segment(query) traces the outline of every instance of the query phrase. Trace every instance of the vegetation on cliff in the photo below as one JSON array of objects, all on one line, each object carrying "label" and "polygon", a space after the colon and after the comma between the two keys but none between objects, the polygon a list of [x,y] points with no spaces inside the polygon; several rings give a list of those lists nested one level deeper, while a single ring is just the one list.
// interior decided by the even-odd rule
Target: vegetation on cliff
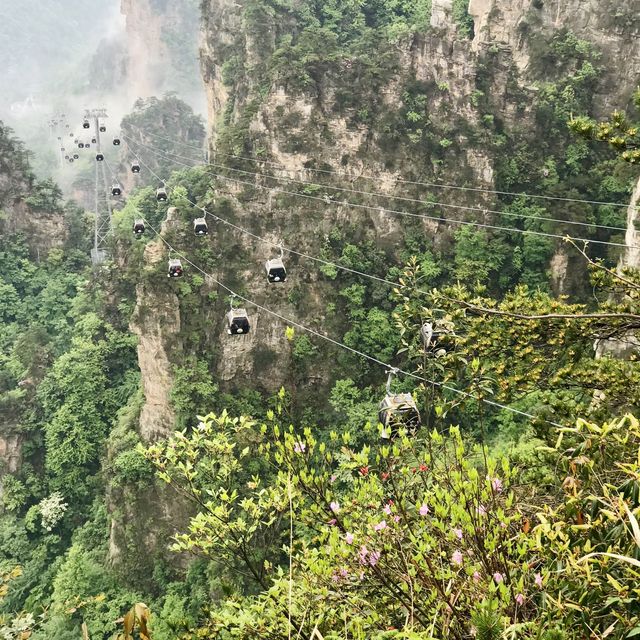
[{"label": "vegetation on cliff", "polygon": [[[640,366],[638,359],[640,272],[616,268],[633,166],[636,129],[619,114],[600,126],[590,119],[602,72],[599,50],[567,29],[537,34],[533,8],[522,29],[531,51],[530,87],[498,46],[483,51],[462,97],[450,83],[426,81],[407,60],[437,49],[429,1],[307,2],[248,0],[239,7],[242,28],[211,55],[230,96],[218,127],[215,166],[202,163],[203,124],[176,95],[140,100],[122,123],[123,139],[167,185],[169,203],[157,202],[156,175],[147,175],[114,217],[110,262],[98,270],[88,265],[88,217],[73,205],[64,205],[53,181],[36,182],[23,147],[0,127],[0,259],[0,440],[19,463],[10,473],[0,468],[0,635],[9,640],[329,639],[526,638],[548,640],[633,637],[640,633],[640,485]],[[297,327],[284,322],[246,357],[251,376],[218,377],[222,348],[217,341],[230,300],[216,280],[253,300],[256,265],[249,243],[270,233],[281,234],[286,246],[318,255],[323,267],[311,268],[300,253],[287,264],[294,276],[263,308],[287,305]],[[171,389],[162,399],[174,416],[176,432],[167,439],[140,421],[145,399],[131,328],[156,324],[150,359],[167,355]],[[392,439],[382,441],[377,409],[384,392],[382,362],[403,370],[389,390],[413,393],[424,424],[414,433],[397,424]],[[431,215],[432,231],[413,218],[382,243],[375,223],[351,216],[349,205],[377,207]],[[463,209],[442,212],[442,181],[465,184],[480,157],[495,166],[495,193],[462,192],[447,201]],[[370,182],[363,189],[334,169],[366,161],[407,178],[383,197]],[[262,162],[274,151],[307,156],[302,180],[286,183]],[[21,221],[33,214],[59,216],[64,230],[54,246],[44,244]],[[467,47],[474,28],[466,0],[453,0],[454,47]],[[167,244],[188,256],[183,279],[167,282]],[[567,259],[567,296],[558,296],[549,265],[558,255]],[[212,216],[208,239],[194,237],[190,227],[204,207]],[[273,107],[274,87],[310,108]],[[364,132],[356,149],[343,147],[337,131]],[[503,86],[513,112],[503,115],[494,87]],[[276,394],[268,377],[277,362],[285,384]],[[148,237],[133,237],[132,222],[142,217]],[[581,242],[562,241],[580,221]],[[429,320],[437,332],[426,341],[421,330]]]}]

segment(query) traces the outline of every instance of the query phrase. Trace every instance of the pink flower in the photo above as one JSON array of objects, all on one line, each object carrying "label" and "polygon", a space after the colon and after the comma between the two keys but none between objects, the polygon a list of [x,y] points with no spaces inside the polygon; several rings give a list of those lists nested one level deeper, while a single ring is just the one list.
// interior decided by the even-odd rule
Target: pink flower
[{"label": "pink flower", "polygon": [[520,606],[521,606],[524,604],[525,600],[525,598],[523,594],[522,593],[518,593],[515,598],[516,603]]},{"label": "pink flower", "polygon": [[363,545],[360,549],[359,552],[359,560],[361,564],[366,564],[368,553],[369,553],[367,547]]},{"label": "pink flower", "polygon": [[540,573],[536,573],[535,576],[534,581],[536,586],[540,588],[542,588],[543,584],[543,579]]},{"label": "pink flower", "polygon": [[354,539],[354,537],[352,533],[346,533],[345,536],[345,541],[350,545],[353,543]]},{"label": "pink flower", "polygon": [[425,503],[424,503],[420,506],[419,510],[419,514],[422,516],[427,516],[430,512],[429,506]]},{"label": "pink flower", "polygon": [[343,568],[340,571],[340,575],[342,578],[346,578],[348,576],[348,572],[347,569]]},{"label": "pink flower", "polygon": [[481,578],[481,576],[479,572],[477,571],[475,571],[472,577],[475,582],[480,582]]},{"label": "pink flower", "polygon": [[463,531],[459,528],[454,528],[453,532],[458,539],[461,540],[462,540],[463,536]]},{"label": "pink flower", "polygon": [[306,449],[306,444],[303,442],[296,442],[294,445],[294,452],[297,453],[304,453]]},{"label": "pink flower", "polygon": [[381,555],[379,551],[374,551],[370,553],[369,559],[369,563],[372,567],[376,565]]},{"label": "pink flower", "polygon": [[334,573],[332,576],[332,580],[334,583],[338,583],[339,581],[339,577],[338,575]]},{"label": "pink flower", "polygon": [[328,523],[330,526],[334,526],[337,522],[336,518],[329,520]]},{"label": "pink flower", "polygon": [[500,478],[496,477],[491,480],[491,485],[493,490],[497,493],[498,493],[502,492],[503,488],[503,484]]},{"label": "pink flower", "polygon": [[386,522],[387,521],[383,520],[374,526],[374,530],[376,531],[380,531],[386,528]]},{"label": "pink flower", "polygon": [[332,501],[330,504],[330,508],[332,512],[336,514],[340,512],[340,506],[338,502],[336,501]]},{"label": "pink flower", "polygon": [[391,506],[388,504],[386,504],[383,508],[383,512],[387,515],[391,515],[392,511],[391,510]]},{"label": "pink flower", "polygon": [[401,517],[399,515],[395,515],[394,518],[394,522],[397,523],[401,520]]},{"label": "pink flower", "polygon": [[504,577],[501,573],[497,572],[496,571],[493,575],[493,577],[494,581],[498,584],[502,583],[504,581]]},{"label": "pink flower", "polygon": [[330,477],[330,483],[332,484],[336,481],[337,477],[335,474]]},{"label": "pink flower", "polygon": [[462,565],[463,561],[463,555],[459,550],[455,550],[457,551],[454,551],[451,558],[451,562],[455,565],[459,566]]}]

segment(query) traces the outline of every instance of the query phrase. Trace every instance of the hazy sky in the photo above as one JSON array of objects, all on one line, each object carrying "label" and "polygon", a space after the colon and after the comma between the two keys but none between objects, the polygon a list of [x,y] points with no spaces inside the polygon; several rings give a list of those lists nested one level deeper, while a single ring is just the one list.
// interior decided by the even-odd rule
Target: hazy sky
[{"label": "hazy sky", "polygon": [[67,90],[70,85],[76,85],[86,82],[83,73],[101,41],[111,38],[123,29],[123,20],[119,12],[120,0],[0,0],[0,84],[3,88],[0,97],[0,118],[12,104],[23,101],[31,97],[37,101],[50,102],[53,94]]}]

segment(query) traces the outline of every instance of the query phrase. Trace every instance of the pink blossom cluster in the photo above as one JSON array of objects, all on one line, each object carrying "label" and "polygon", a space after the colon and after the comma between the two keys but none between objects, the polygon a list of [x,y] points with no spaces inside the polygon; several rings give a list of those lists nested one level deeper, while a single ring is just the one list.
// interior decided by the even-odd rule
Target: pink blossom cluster
[{"label": "pink blossom cluster", "polygon": [[360,564],[374,566],[378,563],[381,555],[380,551],[369,551],[366,546],[362,545],[360,549],[358,555]]}]

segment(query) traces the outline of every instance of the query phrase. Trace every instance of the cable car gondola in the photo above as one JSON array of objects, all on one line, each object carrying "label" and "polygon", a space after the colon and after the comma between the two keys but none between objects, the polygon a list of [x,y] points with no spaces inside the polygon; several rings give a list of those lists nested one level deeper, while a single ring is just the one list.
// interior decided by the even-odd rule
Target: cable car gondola
[{"label": "cable car gondola", "polygon": [[168,197],[167,192],[165,187],[161,187],[157,189],[156,193],[156,197],[157,201],[167,201]]},{"label": "cable car gondola", "polygon": [[205,217],[195,218],[193,225],[194,231],[195,236],[203,236],[208,234],[208,226]]},{"label": "cable car gondola", "polygon": [[249,333],[250,327],[249,318],[246,309],[242,308],[234,308],[232,301],[230,310],[226,316],[228,326],[227,331],[229,335],[243,335]]},{"label": "cable car gondola", "polygon": [[90,124],[88,120],[85,119],[82,125],[84,129],[88,129],[90,128]]},{"label": "cable car gondola", "polygon": [[100,161],[98,162],[104,161],[104,155],[100,153],[96,155],[96,161]]},{"label": "cable car gondola", "polygon": [[183,268],[180,259],[169,259],[168,270],[168,277],[173,278],[177,278],[182,277],[183,273]]},{"label": "cable car gondola", "polygon": [[112,196],[118,196],[122,195],[122,190],[119,184],[117,182],[112,185]]},{"label": "cable car gondola", "polygon": [[114,146],[118,146],[122,143],[121,142],[119,138],[114,138],[113,140],[113,144]]},{"label": "cable car gondola", "polygon": [[142,219],[135,219],[133,225],[133,231],[136,236],[142,236],[145,232],[145,227],[144,220]]},{"label": "cable car gondola", "polygon": [[140,165],[136,163],[134,163],[131,165],[131,169],[132,173],[140,173]]},{"label": "cable car gondola", "polygon": [[83,149],[85,147],[84,143],[80,142],[79,144],[78,142],[78,148]]},{"label": "cable car gondola", "polygon": [[89,149],[91,145],[87,143],[86,145],[85,143],[85,149]]},{"label": "cable car gondola", "polygon": [[283,260],[283,250],[280,246],[280,256],[277,258],[269,259],[265,264],[267,274],[269,283],[286,282],[286,271]]},{"label": "cable car gondola", "polygon": [[105,125],[101,125],[99,126],[99,130],[101,133],[105,133],[106,131],[107,130]]},{"label": "cable car gondola", "polygon": [[383,426],[381,437],[386,440],[391,439],[394,431],[399,427],[403,427],[411,432],[415,432],[421,425],[421,417],[413,396],[409,393],[399,393],[395,394],[391,392],[391,384],[393,376],[398,370],[392,369],[389,373],[387,384],[385,397],[380,404],[378,417],[380,422]]},{"label": "cable car gondola", "polygon": [[96,144],[97,142],[97,140],[94,136],[91,140],[92,145],[93,144]]},{"label": "cable car gondola", "polygon": [[79,154],[74,154],[73,157],[74,161],[75,160],[79,159]]}]

